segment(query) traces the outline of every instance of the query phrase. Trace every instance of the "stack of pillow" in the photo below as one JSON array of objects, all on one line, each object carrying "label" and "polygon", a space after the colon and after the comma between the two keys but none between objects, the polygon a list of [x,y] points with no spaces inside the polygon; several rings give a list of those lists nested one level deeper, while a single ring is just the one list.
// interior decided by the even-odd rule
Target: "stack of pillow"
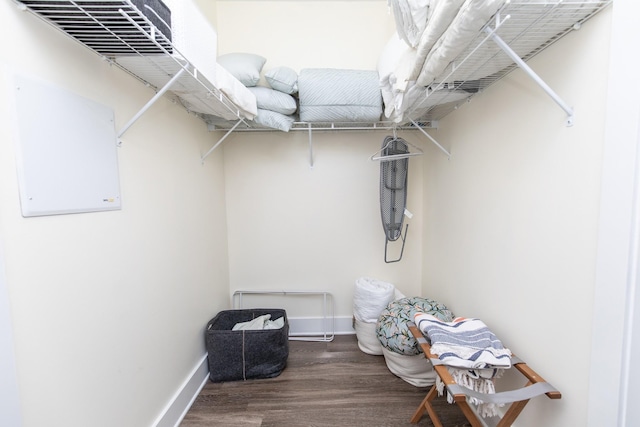
[{"label": "stack of pillow", "polygon": [[218,57],[218,63],[228,71],[253,93],[256,97],[257,105],[257,115],[253,121],[261,126],[285,131],[289,131],[296,119],[295,114],[297,110],[297,102],[294,96],[298,92],[297,83],[298,76],[295,70],[287,67],[279,67],[271,69],[264,74],[265,79],[269,86],[258,86],[266,59],[259,55],[248,53],[230,53]]}]

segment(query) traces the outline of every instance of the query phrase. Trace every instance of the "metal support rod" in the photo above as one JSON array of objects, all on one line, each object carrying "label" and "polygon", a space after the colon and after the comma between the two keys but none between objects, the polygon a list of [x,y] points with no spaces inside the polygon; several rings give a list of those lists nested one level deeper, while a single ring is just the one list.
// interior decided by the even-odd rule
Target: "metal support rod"
[{"label": "metal support rod", "polygon": [[290,341],[303,341],[330,342],[334,340],[335,336],[335,314],[334,299],[331,293],[324,291],[298,291],[276,290],[257,290],[253,291],[249,290],[236,290],[232,296],[232,305],[234,309],[243,309],[243,295],[262,295],[305,296],[322,296],[322,321],[323,331],[309,334],[303,333],[294,334],[290,333],[289,338]]},{"label": "metal support rod", "polygon": [[504,40],[488,27],[484,29],[491,37],[494,42],[522,69],[564,110],[568,116],[567,121],[567,126],[572,126],[574,113],[573,109],[561,99],[553,89],[549,86],[534,72],[532,68],[527,65],[524,60],[522,60]]},{"label": "metal support rod", "polygon": [[411,123],[420,131],[432,141],[440,150],[446,154],[449,159],[452,155],[443,147],[432,137],[417,124],[413,119],[410,119]]},{"label": "metal support rod", "polygon": [[313,168],[314,166],[313,152],[312,133],[312,128],[311,123],[308,124],[309,142],[309,157],[310,167]]},{"label": "metal support rod", "polygon": [[242,118],[235,123],[235,124],[232,128],[228,130],[222,138],[211,148],[201,157],[202,162],[224,141],[235,129],[239,124],[243,122]]},{"label": "metal support rod", "polygon": [[121,138],[124,133],[157,101],[160,97],[164,95],[167,90],[180,78],[185,71],[185,68],[181,68],[171,79],[167,84],[158,91],[152,99],[147,102],[142,108],[120,131],[117,138]]}]

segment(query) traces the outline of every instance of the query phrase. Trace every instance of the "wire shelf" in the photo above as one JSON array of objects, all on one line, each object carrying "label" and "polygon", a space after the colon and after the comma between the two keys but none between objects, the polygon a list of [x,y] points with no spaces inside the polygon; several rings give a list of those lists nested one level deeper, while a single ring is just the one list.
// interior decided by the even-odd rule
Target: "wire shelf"
[{"label": "wire shelf", "polygon": [[[244,117],[239,108],[197,70],[130,0],[16,0],[34,13],[146,84],[155,88],[164,88],[170,81],[172,97],[207,122],[210,130],[273,131],[249,121],[236,122]],[[453,60],[407,111],[403,123],[380,122],[374,123],[294,123],[292,130],[386,130],[396,128],[411,129],[437,127],[438,122],[472,97],[513,71],[518,65],[499,45],[491,40],[492,33],[500,37],[522,60],[527,61],[571,31],[579,29],[582,24],[611,3],[613,0],[599,1],[533,1],[517,0],[507,2],[457,58]],[[172,80],[181,70],[186,70],[179,78]]]},{"label": "wire shelf", "polygon": [[[523,61],[527,61],[570,32],[579,29],[582,24],[611,3],[612,1],[521,1],[508,1],[503,7],[484,27],[462,53],[448,65],[444,71],[430,86],[423,97],[408,110],[407,117],[415,117],[427,121],[438,121],[453,111],[462,103],[499,80],[518,67],[512,58],[497,44],[491,40],[491,33],[498,35]],[[452,99],[453,94],[468,93],[463,99]],[[436,104],[429,99],[434,96],[441,96]]]},{"label": "wire shelf", "polygon": [[15,0],[34,14],[76,40],[113,64],[157,91],[166,92],[188,110],[201,117],[205,114],[212,114],[228,120],[237,120],[243,117],[241,110],[221,91],[209,80],[201,74],[170,40],[171,34],[164,34],[129,0]]}]

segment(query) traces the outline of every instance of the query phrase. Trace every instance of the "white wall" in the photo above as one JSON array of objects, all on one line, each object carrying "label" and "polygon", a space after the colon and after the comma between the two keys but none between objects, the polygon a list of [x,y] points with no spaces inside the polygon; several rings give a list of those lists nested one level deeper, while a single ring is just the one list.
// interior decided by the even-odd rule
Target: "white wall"
[{"label": "white wall", "polygon": [[[307,132],[244,134],[233,134],[224,143],[231,289],[319,290],[331,292],[336,299],[336,315],[351,318],[354,282],[358,277],[368,276],[392,282],[406,295],[418,295],[420,291],[421,251],[422,168],[419,161],[410,160],[408,208],[415,216],[411,219],[404,257],[398,264],[384,264],[384,237],[379,208],[379,163],[369,161],[370,156],[379,150],[386,132],[313,132],[314,169],[309,166],[309,138]],[[259,54],[267,58],[264,71],[283,64],[298,70],[310,67],[331,67],[375,70],[380,52],[394,30],[393,18],[385,1],[283,1],[217,1],[217,25],[219,37],[219,53],[248,52]],[[403,135],[412,143],[424,146],[426,138],[416,133]],[[289,314],[296,317],[320,306],[315,301]],[[390,246],[390,252],[399,247],[397,242]],[[318,310],[307,314],[317,317]]]},{"label": "white wall", "polygon": [[217,0],[217,17],[216,26],[219,34],[218,53],[247,52],[261,55],[267,59],[265,70],[280,66],[287,66],[299,71],[303,68],[320,67],[325,68],[375,69],[379,55],[396,27],[386,1],[381,0],[345,1],[306,0],[302,1],[277,0],[273,1]]},{"label": "white wall", "polygon": [[[403,260],[397,263],[384,264],[384,234],[380,217],[379,196],[379,164],[368,158],[379,149],[386,134],[377,132],[319,132],[313,134],[314,168],[309,166],[308,137],[306,132],[293,132],[287,135],[281,133],[237,134],[228,138],[224,145],[230,268],[230,281],[232,289],[320,290],[332,292],[336,301],[336,315],[352,317],[354,283],[362,275],[392,282],[406,295],[418,295],[420,291],[422,192],[422,168],[419,161],[410,160],[407,207],[416,216],[406,222],[410,224]],[[404,136],[413,143],[424,144],[414,133]],[[390,259],[394,259],[399,243],[390,244]],[[305,316],[299,310],[289,316]]]},{"label": "white wall", "polygon": [[221,154],[214,153],[203,166],[199,158],[214,142],[203,123],[166,99],[161,99],[124,135],[122,147],[118,149],[122,203],[121,211],[28,218],[21,218],[15,165],[15,114],[11,81],[16,74],[38,79],[114,108],[118,130],[154,95],[153,91],[30,14],[19,11],[13,1],[0,2],[0,32],[8,43],[0,64],[0,233],[2,239],[23,426],[145,426],[154,422],[205,354],[203,332],[207,321],[229,302],[223,163]]},{"label": "white wall", "polygon": [[214,27],[217,20],[217,4],[218,0],[194,0],[194,2],[198,7],[204,16],[211,22]]},{"label": "white wall", "polygon": [[[536,399],[528,404],[517,426],[587,426],[587,418],[593,312],[601,177],[606,102],[611,10],[608,9],[531,61],[531,67],[575,109],[575,126],[565,127],[565,113],[522,72],[516,71],[443,120],[435,137],[453,153],[450,160],[437,152],[425,157],[425,193],[423,292],[445,302],[457,315],[478,317],[484,320],[507,345],[563,393],[563,400]],[[607,312],[596,314],[607,318]]]}]

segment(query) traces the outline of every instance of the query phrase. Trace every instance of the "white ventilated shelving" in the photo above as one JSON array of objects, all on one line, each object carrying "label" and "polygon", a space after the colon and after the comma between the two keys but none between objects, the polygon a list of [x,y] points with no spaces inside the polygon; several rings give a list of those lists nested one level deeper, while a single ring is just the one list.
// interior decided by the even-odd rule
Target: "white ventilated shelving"
[{"label": "white ventilated shelving", "polygon": [[[542,80],[526,62],[571,31],[579,30],[583,23],[610,4],[613,0],[562,1],[508,0],[498,13],[491,18],[472,41],[446,68],[427,89],[424,95],[405,114],[403,123],[384,122],[368,123],[335,122],[327,123],[295,122],[292,131],[305,131],[309,133],[310,162],[313,167],[312,131],[377,130],[420,130],[448,156],[448,152],[424,130],[437,127],[439,121],[474,96],[519,67],[525,71],[552,99],[567,115],[567,125],[573,125],[573,108]],[[202,75],[148,19],[128,0],[14,0],[19,4],[85,45],[109,61],[157,90],[157,94],[120,130],[119,137],[161,96],[168,95],[189,110],[195,109],[212,131],[226,132],[203,157],[203,161],[231,132],[274,131],[244,119],[242,112],[234,103]],[[460,91],[469,95],[460,99]]]},{"label": "white ventilated shelving", "polygon": [[[573,124],[573,109],[526,64],[527,61],[569,33],[580,29],[582,24],[613,2],[611,1],[564,1],[560,0],[548,1],[538,1],[512,0],[506,2],[499,12],[491,18],[473,40],[446,68],[428,89],[423,99],[413,105],[406,116],[424,122],[436,122],[452,112],[462,103],[499,80],[517,68],[523,69],[552,99],[567,115],[567,125]],[[441,94],[448,92],[441,89],[446,89],[453,95],[466,90],[469,94],[468,99],[451,101]],[[433,96],[441,97],[435,105],[429,100]]]},{"label": "white ventilated shelving", "polygon": [[[424,129],[437,128],[439,121],[476,95],[516,69],[521,68],[567,115],[566,125],[572,126],[574,118],[574,109],[553,90],[526,62],[570,32],[579,30],[586,21],[612,3],[612,0],[563,1],[507,0],[504,5],[484,26],[467,46],[426,89],[425,94],[412,105],[404,115],[405,119],[402,123],[384,122],[363,124],[349,123],[312,123],[298,122],[294,124],[292,131],[309,131],[310,163],[313,167],[312,131],[343,130],[355,129],[360,130],[419,130],[449,158],[451,154],[430,135]],[[266,131],[251,122],[235,124],[235,131]],[[229,125],[210,124],[211,129],[229,130]]]},{"label": "white ventilated shelving", "polygon": [[89,48],[113,65],[120,68],[156,90],[156,95],[130,120],[118,131],[118,138],[122,136],[137,119],[160,97],[166,95],[185,106],[190,111],[196,106],[197,115],[214,114],[227,120],[243,120],[242,111],[221,91],[212,84],[174,45],[134,4],[127,0],[16,0],[17,4],[23,9],[32,13]]}]

